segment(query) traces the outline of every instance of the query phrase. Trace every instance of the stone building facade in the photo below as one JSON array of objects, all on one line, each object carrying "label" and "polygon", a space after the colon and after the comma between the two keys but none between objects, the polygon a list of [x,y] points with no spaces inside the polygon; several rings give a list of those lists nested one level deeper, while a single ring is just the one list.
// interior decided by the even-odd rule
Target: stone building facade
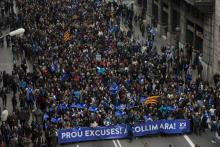
[{"label": "stone building facade", "polygon": [[201,53],[202,57],[203,71],[203,78],[206,80],[211,80],[213,75],[220,72],[220,0],[142,0],[146,2],[147,12],[147,19],[149,24],[153,25],[157,25],[158,30],[158,34],[168,41],[170,45],[174,45],[177,34],[176,28],[179,27],[179,46],[184,47],[187,43],[193,45],[193,52],[196,53],[196,52]]}]

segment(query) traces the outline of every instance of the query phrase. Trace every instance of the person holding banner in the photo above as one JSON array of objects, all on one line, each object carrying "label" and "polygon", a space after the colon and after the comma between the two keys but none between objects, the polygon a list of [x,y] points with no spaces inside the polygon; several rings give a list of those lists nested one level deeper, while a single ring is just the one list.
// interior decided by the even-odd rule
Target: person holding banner
[{"label": "person holding banner", "polygon": [[50,147],[57,147],[57,132],[56,125],[53,125],[51,129],[50,127],[49,133]]},{"label": "person holding banner", "polygon": [[128,138],[130,141],[131,143],[133,139],[133,124],[131,122],[127,124]]}]

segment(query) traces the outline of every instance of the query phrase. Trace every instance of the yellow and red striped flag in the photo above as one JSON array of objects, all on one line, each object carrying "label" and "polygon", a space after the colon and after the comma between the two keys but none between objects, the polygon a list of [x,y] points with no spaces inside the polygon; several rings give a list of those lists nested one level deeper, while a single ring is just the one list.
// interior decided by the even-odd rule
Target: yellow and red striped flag
[{"label": "yellow and red striped flag", "polygon": [[66,42],[70,40],[70,36],[71,37],[69,32],[67,30],[64,34],[64,42]]},{"label": "yellow and red striped flag", "polygon": [[161,96],[151,96],[149,97],[145,100],[144,105],[152,104],[156,104],[157,103],[157,99]]}]

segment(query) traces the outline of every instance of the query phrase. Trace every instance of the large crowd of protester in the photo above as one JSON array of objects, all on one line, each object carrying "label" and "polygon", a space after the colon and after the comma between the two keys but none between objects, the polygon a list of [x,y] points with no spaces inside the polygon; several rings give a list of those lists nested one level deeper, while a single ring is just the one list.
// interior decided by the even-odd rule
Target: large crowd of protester
[{"label": "large crowd of protester", "polygon": [[[12,48],[14,59],[22,58],[21,65],[15,65],[11,76],[4,71],[1,76],[3,85],[1,92],[3,103],[1,119],[1,132],[0,141],[6,145],[17,146],[42,146],[44,142],[48,147],[55,147],[57,143],[56,129],[95,126],[105,126],[119,124],[132,124],[164,119],[191,119],[191,130],[198,135],[207,129],[214,131],[217,137],[220,132],[220,87],[218,74],[214,76],[215,85],[210,84],[202,79],[202,66],[200,62],[199,54],[192,61],[190,46],[188,45],[183,49],[164,47],[158,51],[153,41],[156,35],[156,29],[152,26],[146,26],[143,22],[143,16],[137,16],[133,11],[133,4],[129,7],[119,3],[100,0],[17,0],[18,14],[16,14],[16,25],[24,27],[26,31],[23,37],[12,38]],[[139,23],[143,36],[147,36],[147,40],[141,41],[133,37],[134,23]],[[7,94],[12,91],[12,100],[13,113],[9,114],[7,107]],[[33,72],[28,72],[26,60],[33,62]],[[193,80],[193,72],[196,68],[199,74]],[[125,30],[121,28],[122,23],[129,27]]]}]

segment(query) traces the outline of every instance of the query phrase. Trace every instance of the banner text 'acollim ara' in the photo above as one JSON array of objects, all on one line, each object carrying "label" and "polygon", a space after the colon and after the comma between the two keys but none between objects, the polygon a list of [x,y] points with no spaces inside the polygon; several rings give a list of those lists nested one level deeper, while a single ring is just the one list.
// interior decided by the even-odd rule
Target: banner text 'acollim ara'
[{"label": "banner text 'acollim ara'", "polygon": [[[58,131],[58,139],[59,143],[65,143],[76,142],[85,141],[96,140],[107,139],[124,138],[128,137],[128,134],[127,125],[116,125],[114,126],[98,127],[94,128],[88,127],[77,128],[69,129],[62,129]],[[157,134],[162,133],[169,134],[173,134],[186,133],[190,131],[190,125],[189,120],[159,120],[161,121],[149,122],[148,122],[141,124],[134,125],[132,129],[133,131],[133,135],[136,136],[140,136]]]}]

